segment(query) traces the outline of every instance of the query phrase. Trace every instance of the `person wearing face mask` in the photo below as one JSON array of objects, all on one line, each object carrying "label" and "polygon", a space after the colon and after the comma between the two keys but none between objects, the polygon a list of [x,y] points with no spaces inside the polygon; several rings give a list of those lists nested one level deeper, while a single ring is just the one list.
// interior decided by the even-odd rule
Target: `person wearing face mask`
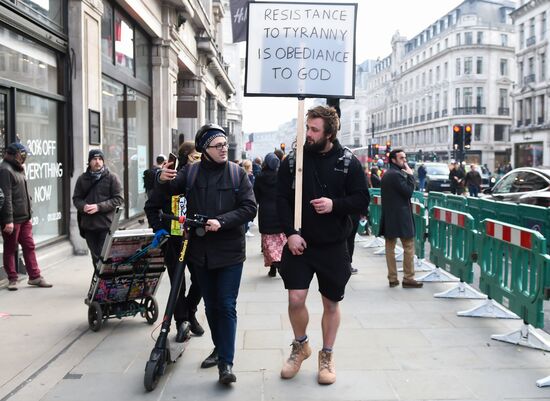
[{"label": "person wearing face mask", "polygon": [[123,204],[122,188],[119,177],[104,165],[104,152],[100,149],[91,149],[88,156],[88,168],[77,180],[73,194],[73,203],[78,212],[78,223],[81,236],[85,238],[92,257],[93,264],[97,267],[102,248],[112,222],[116,207]]},{"label": "person wearing face mask", "polygon": [[308,111],[307,118],[303,160],[302,215],[301,230],[297,231],[294,226],[295,170],[289,161],[295,159],[291,155],[282,161],[278,174],[277,187],[277,208],[283,230],[288,241],[283,250],[280,266],[280,274],[288,291],[288,312],[294,335],[291,352],[281,371],[281,378],[290,379],[297,374],[303,361],[311,355],[307,334],[308,314],[306,300],[311,279],[316,275],[323,303],[322,336],[323,347],[319,352],[317,381],[321,384],[333,384],[336,379],[333,350],[340,319],[339,302],[343,300],[346,285],[351,275],[350,257],[347,246],[347,239],[353,229],[350,215],[361,213],[368,206],[369,198],[366,180],[359,160],[348,150],[343,148],[336,138],[340,123],[336,108],[317,105]]},{"label": "person wearing face mask", "polygon": [[15,256],[18,244],[21,246],[26,269],[29,277],[28,284],[46,288],[53,286],[42,277],[37,261],[35,251],[35,245],[32,232],[31,213],[31,200],[29,195],[27,182],[23,166],[29,153],[28,149],[23,144],[15,142],[6,147],[4,158],[0,166],[0,188],[4,195],[4,204],[0,212],[0,220],[3,242],[3,265],[8,277],[8,290],[13,291],[18,289],[16,262]]},{"label": "person wearing face mask", "polygon": [[223,128],[215,124],[207,124],[200,128],[195,137],[195,149],[202,153],[200,162],[188,166],[178,172],[170,167],[164,169],[157,175],[158,187],[169,194],[185,194],[187,201],[187,217],[193,217],[196,213],[207,217],[206,234],[201,237],[191,228],[186,260],[191,269],[194,269],[203,295],[208,323],[215,348],[200,366],[204,368],[218,365],[219,382],[226,385],[237,381],[232,369],[235,349],[237,319],[236,304],[245,257],[245,224],[254,219],[257,209],[251,183],[243,169],[228,160],[228,140]]}]

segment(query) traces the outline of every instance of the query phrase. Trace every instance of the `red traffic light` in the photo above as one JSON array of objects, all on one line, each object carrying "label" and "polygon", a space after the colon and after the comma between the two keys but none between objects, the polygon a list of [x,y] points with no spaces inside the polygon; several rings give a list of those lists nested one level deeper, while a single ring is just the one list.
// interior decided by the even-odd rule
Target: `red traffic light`
[{"label": "red traffic light", "polygon": [[[456,124],[454,125],[453,126],[453,132],[458,133],[461,131],[461,126]],[[470,128],[471,130],[471,127]]]},{"label": "red traffic light", "polygon": [[280,145],[280,149],[284,151],[286,146],[285,143],[281,143]]}]

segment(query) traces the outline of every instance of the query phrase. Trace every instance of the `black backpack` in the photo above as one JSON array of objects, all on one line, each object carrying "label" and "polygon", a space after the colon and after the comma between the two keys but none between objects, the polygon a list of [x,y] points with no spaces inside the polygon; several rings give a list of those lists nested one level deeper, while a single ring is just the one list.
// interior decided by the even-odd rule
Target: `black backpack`
[{"label": "black backpack", "polygon": [[160,169],[156,166],[146,170],[143,172],[143,176],[144,188],[147,192],[153,189],[155,185],[155,181],[157,170]]}]

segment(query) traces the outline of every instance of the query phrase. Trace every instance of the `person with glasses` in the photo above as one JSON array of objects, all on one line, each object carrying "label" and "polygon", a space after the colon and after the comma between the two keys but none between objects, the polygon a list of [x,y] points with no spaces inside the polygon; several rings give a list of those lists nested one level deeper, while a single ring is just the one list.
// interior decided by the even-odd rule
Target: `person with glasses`
[{"label": "person with glasses", "polygon": [[228,144],[226,134],[222,127],[215,124],[207,124],[200,128],[195,137],[195,149],[202,153],[200,162],[189,166],[178,172],[168,166],[158,174],[159,187],[170,194],[185,194],[187,201],[187,216],[198,214],[207,216],[206,234],[200,237],[192,228],[186,256],[187,263],[195,272],[203,295],[208,323],[215,348],[209,356],[202,362],[201,367],[206,368],[217,365],[219,374],[219,382],[226,385],[237,381],[232,369],[235,350],[237,319],[236,304],[245,257],[245,224],[254,219],[257,209],[251,184],[244,170],[237,165],[228,161]]},{"label": "person with glasses", "polygon": [[29,277],[28,284],[34,286],[48,288],[53,286],[42,277],[36,258],[31,219],[31,200],[28,190],[27,182],[23,166],[29,153],[28,149],[22,144],[18,142],[13,142],[5,150],[4,159],[0,165],[0,188],[5,198],[4,204],[0,212],[0,219],[3,242],[3,263],[8,279],[8,290],[13,291],[18,290],[18,276],[16,268],[16,251],[19,243],[21,246],[26,269]]}]

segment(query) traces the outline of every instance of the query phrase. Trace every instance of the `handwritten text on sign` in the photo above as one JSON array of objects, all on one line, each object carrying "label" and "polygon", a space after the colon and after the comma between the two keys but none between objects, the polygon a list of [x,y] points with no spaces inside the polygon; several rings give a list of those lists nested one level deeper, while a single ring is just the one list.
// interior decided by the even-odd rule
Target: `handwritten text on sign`
[{"label": "handwritten text on sign", "polygon": [[246,95],[279,95],[353,97],[354,59],[356,4],[305,3],[250,3],[247,57],[247,70]]}]

